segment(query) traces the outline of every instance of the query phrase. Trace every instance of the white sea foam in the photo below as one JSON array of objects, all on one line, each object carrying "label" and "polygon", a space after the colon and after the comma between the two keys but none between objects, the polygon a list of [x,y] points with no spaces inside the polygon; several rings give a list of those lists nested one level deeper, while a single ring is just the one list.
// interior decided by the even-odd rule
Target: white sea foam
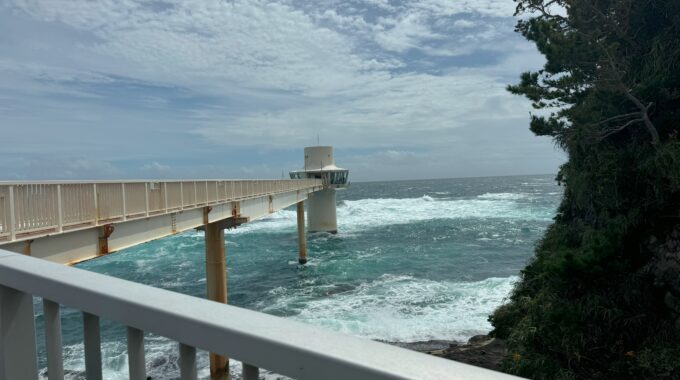
[{"label": "white sea foam", "polygon": [[[487,218],[501,218],[506,219],[550,221],[554,214],[554,209],[545,207],[539,207],[518,203],[518,200],[526,198],[527,194],[507,193],[487,193],[472,199],[443,199],[433,198],[427,195],[417,198],[406,198],[402,199],[388,198],[352,200],[344,200],[337,206],[338,228],[345,233],[360,232],[375,227],[429,220],[446,219]],[[282,210],[252,223],[247,224],[229,232],[233,234],[261,231],[275,232],[282,230],[288,231],[295,228],[296,220],[296,211]]]},{"label": "white sea foam", "polygon": [[[163,337],[145,334],[145,357],[147,365],[147,375],[154,379],[178,378],[179,374],[178,359],[178,343]],[[118,341],[103,341],[101,345],[102,357],[102,374],[104,379],[111,380],[123,380],[129,378],[128,367],[127,349],[125,343]],[[85,370],[84,351],[83,343],[64,346],[64,369],[66,370],[65,379],[70,380],[83,379]],[[210,374],[207,353],[198,350],[197,356],[198,366],[198,378],[208,378]],[[41,372],[40,379],[47,379],[45,367]],[[234,366],[238,363],[230,363],[230,366]],[[239,370],[233,367],[232,371]]]},{"label": "white sea foam", "polygon": [[491,327],[487,320],[489,314],[500,305],[512,288],[517,277],[499,278],[491,278],[476,282],[456,282],[434,281],[406,276],[384,275],[375,280],[361,285],[353,289],[333,294],[323,298],[310,299],[294,291],[289,292],[279,288],[277,296],[275,304],[267,306],[263,311],[299,305],[298,314],[291,318],[299,321],[328,328],[336,331],[373,339],[400,342],[418,341],[432,339],[446,339],[464,341],[474,335],[488,332]]},{"label": "white sea foam", "polygon": [[501,200],[515,200],[527,198],[527,195],[522,193],[487,193],[477,196],[478,199]]}]

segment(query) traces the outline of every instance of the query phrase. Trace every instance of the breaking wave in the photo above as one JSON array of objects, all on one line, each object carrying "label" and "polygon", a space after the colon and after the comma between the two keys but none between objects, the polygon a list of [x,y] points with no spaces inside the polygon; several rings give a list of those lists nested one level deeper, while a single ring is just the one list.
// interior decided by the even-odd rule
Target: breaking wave
[{"label": "breaking wave", "polygon": [[[486,193],[471,199],[448,199],[434,198],[427,195],[417,198],[384,198],[353,200],[344,200],[338,203],[337,213],[339,230],[348,233],[364,231],[371,228],[429,220],[447,219],[486,218],[495,218],[519,220],[550,221],[554,214],[554,209],[552,205],[543,207],[532,203],[529,195],[518,193]],[[296,225],[296,211],[282,210],[236,229],[229,233],[243,233],[259,231],[274,232],[278,230],[289,230]]]},{"label": "breaking wave", "polygon": [[264,312],[298,305],[297,312],[292,318],[299,321],[366,338],[397,342],[408,342],[433,339],[464,341],[477,334],[486,333],[492,328],[487,320],[488,316],[508,295],[518,277],[490,278],[475,282],[455,282],[435,281],[403,275],[384,275],[374,280],[361,284],[355,288],[343,289],[326,297],[307,299],[297,291],[278,288],[276,302],[263,309]]}]

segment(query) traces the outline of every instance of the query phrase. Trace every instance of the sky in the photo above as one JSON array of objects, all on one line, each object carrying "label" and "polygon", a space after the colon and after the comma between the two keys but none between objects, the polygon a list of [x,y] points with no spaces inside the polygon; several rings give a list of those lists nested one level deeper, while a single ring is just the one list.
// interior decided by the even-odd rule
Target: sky
[{"label": "sky", "polygon": [[314,1],[214,0],[0,0],[0,179],[253,178],[276,178],[303,165],[303,147],[317,144],[334,146],[336,164],[349,169],[352,181],[388,180],[555,173],[565,157],[549,139],[536,137],[529,132],[530,102],[505,90],[523,71],[539,69],[544,61],[533,46],[514,31],[513,0],[318,0]]}]

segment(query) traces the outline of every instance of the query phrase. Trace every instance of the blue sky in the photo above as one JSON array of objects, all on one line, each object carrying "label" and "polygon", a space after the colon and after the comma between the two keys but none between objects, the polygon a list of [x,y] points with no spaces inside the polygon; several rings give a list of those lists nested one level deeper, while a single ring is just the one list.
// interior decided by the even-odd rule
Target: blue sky
[{"label": "blue sky", "polygon": [[409,1],[373,0],[313,1],[166,0],[158,1],[108,0],[0,0],[0,179],[209,178],[275,178],[302,165],[302,147],[320,143],[335,146],[337,164],[349,168],[354,181],[542,173],[554,173],[565,158],[548,139],[534,137],[528,130],[530,102],[504,91],[524,71],[540,67],[544,61],[534,48],[515,33],[512,0],[431,0]]}]

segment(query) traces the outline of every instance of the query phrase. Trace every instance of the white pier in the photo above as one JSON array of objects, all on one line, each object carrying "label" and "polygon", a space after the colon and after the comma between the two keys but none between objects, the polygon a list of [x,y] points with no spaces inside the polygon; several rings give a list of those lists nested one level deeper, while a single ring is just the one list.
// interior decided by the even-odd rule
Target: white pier
[{"label": "white pier", "polygon": [[64,264],[72,264],[148,241],[216,222],[220,222],[229,227],[259,218],[307,199],[309,193],[324,189],[322,180],[307,179],[303,180],[210,180],[170,181],[152,180],[132,181],[0,182],[0,248]]}]

